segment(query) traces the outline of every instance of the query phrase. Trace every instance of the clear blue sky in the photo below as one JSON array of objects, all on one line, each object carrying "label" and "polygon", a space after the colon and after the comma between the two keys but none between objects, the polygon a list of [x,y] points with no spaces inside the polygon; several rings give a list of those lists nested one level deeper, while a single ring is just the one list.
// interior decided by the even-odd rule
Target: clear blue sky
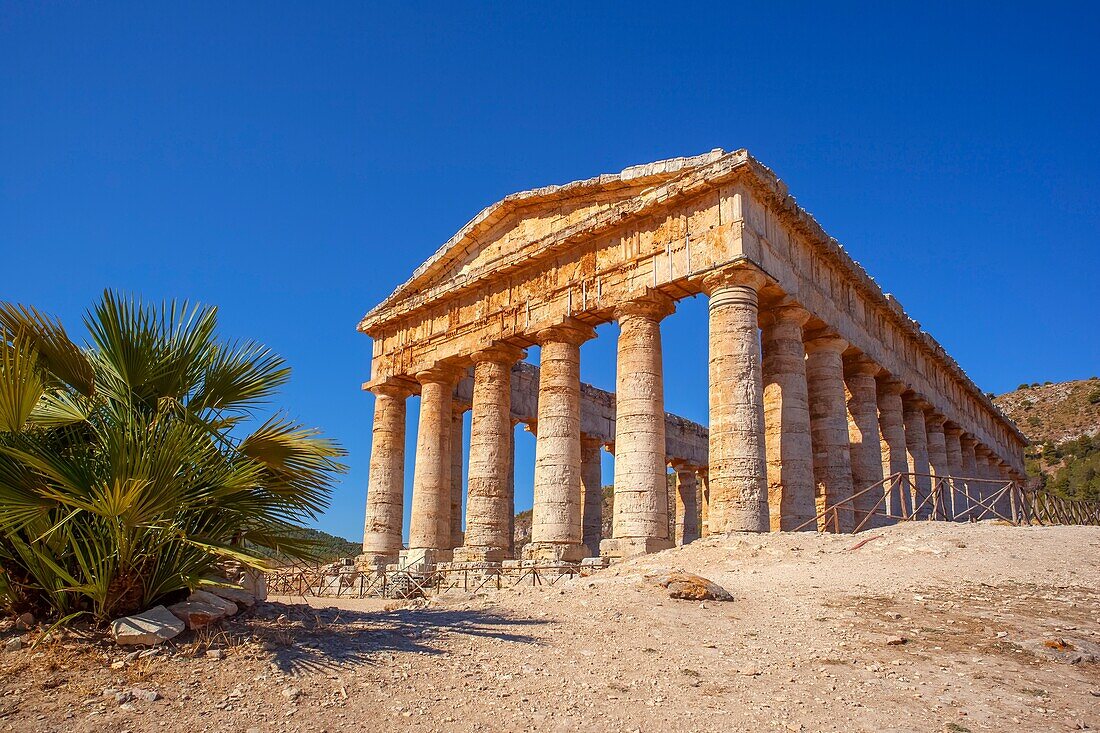
[{"label": "clear blue sky", "polygon": [[[31,303],[73,324],[105,286],[156,298],[190,298],[220,305],[225,335],[261,339],[288,359],[296,373],[282,403],[297,417],[326,429],[350,450],[350,470],[320,528],[360,539],[373,403],[358,387],[369,374],[370,343],[354,324],[479,209],[510,192],[582,178],[666,157],[745,147],[784,178],[801,203],[951,352],[984,390],[1002,392],[1023,381],[1079,379],[1100,372],[1097,277],[1100,273],[1100,15],[1096,3],[865,3],[634,3],[621,9],[577,3],[432,6],[425,4],[183,4],[18,3],[0,0],[0,299]],[[665,328],[668,409],[706,421],[705,303],[684,302]],[[583,350],[584,378],[602,387],[614,385],[614,326]],[[517,505],[530,506],[533,438],[519,437]]]}]

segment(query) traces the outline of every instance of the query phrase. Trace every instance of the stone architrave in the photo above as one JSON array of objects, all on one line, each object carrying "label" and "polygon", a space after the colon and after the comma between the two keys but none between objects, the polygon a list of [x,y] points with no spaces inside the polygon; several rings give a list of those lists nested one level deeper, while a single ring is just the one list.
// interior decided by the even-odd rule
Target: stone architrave
[{"label": "stone architrave", "polygon": [[370,388],[375,396],[374,421],[368,483],[367,502],[362,560],[369,564],[384,564],[396,562],[402,546],[404,499],[404,479],[406,416],[407,399],[412,390],[408,385],[380,384]]},{"label": "stone architrave", "polygon": [[596,336],[592,328],[570,318],[563,323],[540,331],[536,336],[541,348],[532,529],[532,539],[524,549],[525,559],[573,562],[584,558],[581,516],[580,382],[579,361],[581,343]]},{"label": "stone architrave", "polygon": [[589,556],[599,556],[602,538],[603,506],[603,495],[601,457],[602,445],[601,440],[582,436],[581,442],[582,456],[581,482],[582,486],[582,541]]},{"label": "stone architrave", "polygon": [[739,531],[767,532],[770,528],[766,472],[766,450],[763,419],[763,389],[758,322],[758,292],[766,281],[764,273],[747,264],[707,275],[702,284],[709,297],[709,476],[708,529],[711,535]]},{"label": "stone architrave", "polygon": [[614,314],[620,326],[617,363],[613,521],[612,538],[601,543],[601,554],[613,557],[628,557],[668,548],[673,545],[668,536],[668,501],[662,354],[660,321],[674,311],[673,300],[657,291],[619,305]]},{"label": "stone architrave", "polygon": [[928,436],[924,413],[929,404],[920,397],[906,393],[903,397],[903,415],[905,430],[907,455],[909,478],[912,489],[911,503],[913,516],[920,519],[927,519],[931,514],[931,485],[928,449]]},{"label": "stone architrave", "polygon": [[[807,379],[810,404],[811,437],[813,446],[814,474],[820,510],[827,512],[822,521],[824,530],[850,533],[855,527],[853,502],[853,484],[842,355],[849,345],[846,341],[833,334],[824,334],[807,339],[805,346],[807,353]],[[837,506],[836,512],[827,511]]]},{"label": "stone architrave", "polygon": [[883,471],[876,376],[880,370],[879,366],[863,355],[848,356],[843,364],[846,385],[848,425],[856,527],[869,528],[880,526],[883,515],[883,492],[881,488],[870,489],[874,487],[881,487],[884,476]]},{"label": "stone architrave", "polygon": [[416,374],[421,386],[421,400],[413,483],[412,509],[409,536],[409,549],[405,557],[407,565],[449,560],[451,556],[451,526],[450,519],[451,475],[452,397],[455,384],[461,374],[459,369],[448,366],[439,366]]},{"label": "stone architrave", "polygon": [[693,467],[677,463],[674,467],[676,472],[675,533],[674,541],[676,545],[685,545],[700,537],[700,516],[698,499],[699,485],[696,472]]},{"label": "stone architrave", "polygon": [[499,562],[512,557],[514,500],[510,473],[512,469],[511,368],[524,354],[523,350],[502,343],[473,354],[474,374],[468,480],[465,544],[454,555],[455,562]]},{"label": "stone architrave", "polygon": [[905,390],[905,385],[887,375],[880,375],[876,381],[879,416],[880,448],[884,477],[898,477],[891,480],[886,487],[886,499],[889,517],[904,518],[910,516],[912,508],[908,480],[901,474],[907,474],[909,470],[903,413],[902,394]]},{"label": "stone architrave", "polygon": [[812,448],[806,368],[806,357],[802,330],[811,315],[797,304],[787,302],[775,306],[761,314],[763,395],[770,523],[772,531],[801,528],[810,531],[817,530],[813,520],[816,514]]}]

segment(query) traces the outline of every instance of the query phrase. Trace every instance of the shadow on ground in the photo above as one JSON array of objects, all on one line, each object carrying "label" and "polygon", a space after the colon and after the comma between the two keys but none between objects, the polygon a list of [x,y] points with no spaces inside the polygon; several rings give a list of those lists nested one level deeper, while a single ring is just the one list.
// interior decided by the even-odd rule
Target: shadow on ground
[{"label": "shadow on ground", "polygon": [[263,640],[273,657],[272,661],[283,673],[298,674],[314,671],[332,671],[344,665],[377,664],[390,654],[403,653],[443,654],[442,642],[449,639],[461,643],[461,636],[485,637],[516,644],[538,644],[538,639],[526,631],[547,621],[511,617],[489,611],[430,608],[410,608],[387,611],[370,612],[269,603],[258,614],[237,620],[235,630]]}]

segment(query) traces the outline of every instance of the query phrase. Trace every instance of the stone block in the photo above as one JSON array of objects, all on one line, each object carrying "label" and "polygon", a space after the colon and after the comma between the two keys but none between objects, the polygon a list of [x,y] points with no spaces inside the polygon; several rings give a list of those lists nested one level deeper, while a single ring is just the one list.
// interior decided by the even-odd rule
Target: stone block
[{"label": "stone block", "polygon": [[600,555],[609,559],[623,559],[673,548],[673,541],[666,539],[644,538],[614,538],[602,540],[600,544]]},{"label": "stone block", "polygon": [[193,602],[204,603],[219,608],[224,611],[226,616],[232,616],[237,614],[239,609],[237,605],[232,601],[221,597],[213,593],[202,590],[198,590],[189,595],[186,601]]},{"label": "stone block", "polygon": [[184,631],[186,624],[162,605],[157,605],[139,614],[114,620],[111,624],[111,636],[117,643],[125,645],[155,645],[171,639]]},{"label": "stone block", "polygon": [[185,623],[187,627],[192,630],[206,626],[224,618],[227,614],[219,607],[199,602],[185,601],[168,606],[168,611],[177,618]]}]

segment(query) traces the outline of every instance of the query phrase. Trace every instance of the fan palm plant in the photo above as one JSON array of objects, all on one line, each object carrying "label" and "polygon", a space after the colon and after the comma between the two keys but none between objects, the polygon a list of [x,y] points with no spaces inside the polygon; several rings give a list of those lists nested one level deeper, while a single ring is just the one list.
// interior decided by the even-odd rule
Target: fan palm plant
[{"label": "fan palm plant", "polygon": [[217,561],[229,559],[260,569],[269,553],[309,559],[313,547],[294,530],[326,508],[343,451],[332,441],[280,414],[264,416],[262,409],[291,373],[283,360],[258,343],[218,341],[216,308],[173,303],[152,307],[109,292],[84,316],[91,342],[82,347],[72,342],[60,322],[29,307],[0,303],[0,606],[63,616],[85,612],[101,620],[140,609],[172,593],[206,584]]}]

